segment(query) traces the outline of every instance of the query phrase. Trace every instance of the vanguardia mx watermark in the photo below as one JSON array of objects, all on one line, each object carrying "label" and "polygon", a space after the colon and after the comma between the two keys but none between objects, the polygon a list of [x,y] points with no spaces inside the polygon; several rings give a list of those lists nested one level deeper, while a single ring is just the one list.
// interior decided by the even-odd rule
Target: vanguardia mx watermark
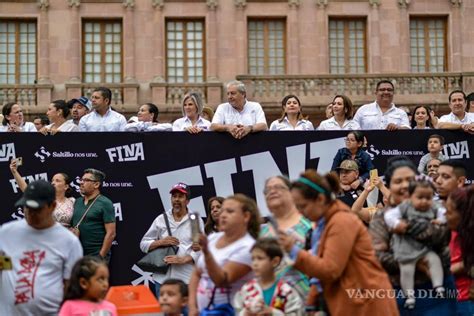
[{"label": "vanguardia mx watermark", "polygon": [[[352,299],[370,299],[403,298],[407,298],[403,290],[387,289],[346,289],[347,296]],[[441,298],[456,299],[459,294],[458,290],[454,289],[446,289],[445,293],[441,295],[433,289],[418,289],[413,291],[415,298],[419,299],[424,298]]]}]

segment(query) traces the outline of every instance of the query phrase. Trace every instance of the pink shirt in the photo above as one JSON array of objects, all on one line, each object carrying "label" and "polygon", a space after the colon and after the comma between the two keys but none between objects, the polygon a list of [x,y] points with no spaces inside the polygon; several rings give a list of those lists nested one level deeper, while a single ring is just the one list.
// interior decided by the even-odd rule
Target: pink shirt
[{"label": "pink shirt", "polygon": [[62,306],[59,313],[59,316],[87,316],[91,315],[110,316],[118,316],[117,310],[115,305],[108,301],[104,300],[97,303],[83,300],[67,300]]}]

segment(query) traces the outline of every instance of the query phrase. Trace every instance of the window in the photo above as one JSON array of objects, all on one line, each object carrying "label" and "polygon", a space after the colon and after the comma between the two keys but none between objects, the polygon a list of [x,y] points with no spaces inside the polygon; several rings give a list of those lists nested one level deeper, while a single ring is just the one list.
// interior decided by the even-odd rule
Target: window
[{"label": "window", "polygon": [[414,18],[410,20],[410,34],[411,56],[411,70],[414,72],[441,72],[446,71],[446,20],[443,18]]},{"label": "window", "polygon": [[197,83],[205,81],[205,64],[204,60],[205,52],[205,44],[204,21],[200,20],[170,20],[166,22],[167,64],[167,81],[170,83]]},{"label": "window", "polygon": [[366,22],[362,19],[331,19],[329,22],[329,39],[330,61],[330,72],[335,74],[354,73],[364,73],[367,71],[366,64]]},{"label": "window", "polygon": [[37,69],[37,45],[37,27],[35,21],[0,21],[0,84],[35,84]]},{"label": "window", "polygon": [[286,65],[285,54],[286,49],[285,38],[285,20],[277,20],[269,19],[267,20],[250,20],[248,24],[248,73],[254,75],[272,75],[285,74]]},{"label": "window", "polygon": [[83,23],[83,78],[85,83],[122,83],[122,23],[119,21],[87,21]]}]

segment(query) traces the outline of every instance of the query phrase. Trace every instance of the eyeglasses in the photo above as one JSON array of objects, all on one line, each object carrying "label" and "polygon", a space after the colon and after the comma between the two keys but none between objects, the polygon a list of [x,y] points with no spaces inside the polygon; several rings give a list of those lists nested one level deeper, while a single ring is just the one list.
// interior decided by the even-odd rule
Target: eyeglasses
[{"label": "eyeglasses", "polygon": [[78,180],[83,183],[86,182],[97,182],[97,180],[85,178],[81,178],[83,179]]},{"label": "eyeglasses", "polygon": [[273,186],[269,186],[265,187],[263,191],[264,195],[268,195],[272,190],[281,191],[288,190],[290,189],[286,186],[282,185],[277,185]]},{"label": "eyeglasses", "polygon": [[356,142],[358,141],[354,139],[344,138],[344,141],[347,142]]},{"label": "eyeglasses", "polygon": [[379,88],[378,91],[381,92],[394,92],[394,89],[392,88]]}]

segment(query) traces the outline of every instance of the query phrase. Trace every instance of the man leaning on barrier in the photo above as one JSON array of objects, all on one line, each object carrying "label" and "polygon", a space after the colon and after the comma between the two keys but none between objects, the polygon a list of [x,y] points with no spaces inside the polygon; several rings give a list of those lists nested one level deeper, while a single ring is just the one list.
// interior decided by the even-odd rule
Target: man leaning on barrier
[{"label": "man leaning on barrier", "polygon": [[214,115],[211,126],[211,131],[224,132],[229,132],[235,139],[240,139],[251,133],[267,130],[268,127],[263,110],[260,104],[256,102],[248,101],[246,98],[246,92],[245,85],[239,81],[232,81],[227,84],[227,96],[228,102],[219,105]]},{"label": "man leaning on barrier", "polygon": [[390,131],[402,129],[410,129],[408,117],[406,112],[396,107],[393,101],[395,90],[395,88],[392,82],[387,80],[382,80],[377,83],[375,92],[376,96],[376,101],[372,103],[366,104],[360,107],[355,114],[354,119],[360,126],[362,130],[384,129]]}]

